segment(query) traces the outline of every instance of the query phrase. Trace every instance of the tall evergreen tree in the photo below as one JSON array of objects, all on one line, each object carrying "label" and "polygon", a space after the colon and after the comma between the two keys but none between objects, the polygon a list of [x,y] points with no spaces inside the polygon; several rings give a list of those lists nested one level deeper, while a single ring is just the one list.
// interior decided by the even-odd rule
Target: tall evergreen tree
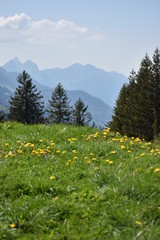
[{"label": "tall evergreen tree", "polygon": [[157,47],[153,55],[153,68],[152,68],[154,84],[153,92],[154,96],[154,104],[153,108],[154,114],[154,124],[153,122],[154,137],[157,137],[159,135],[160,131],[160,52],[158,48]]},{"label": "tall evergreen tree", "polygon": [[71,109],[69,105],[69,101],[70,102],[67,96],[67,94],[66,92],[60,83],[59,83],[52,93],[51,100],[49,100],[49,105],[47,109],[47,111],[49,114],[48,118],[50,122],[57,123],[68,123],[70,119]]},{"label": "tall evergreen tree", "polygon": [[42,122],[43,118],[44,110],[43,112],[44,107],[44,103],[40,100],[43,98],[37,90],[36,86],[34,85],[33,84],[29,74],[25,71],[23,71],[17,78],[17,80],[19,84],[15,92],[15,96],[11,98],[9,112],[10,110],[10,115],[11,119],[13,119],[23,123],[27,123],[28,124]]},{"label": "tall evergreen tree", "polygon": [[149,140],[153,139],[153,124],[154,120],[153,107],[153,85],[154,87],[152,72],[152,63],[147,54],[144,59],[142,59],[141,63],[140,68],[137,74],[137,101],[138,99],[137,111],[135,111],[135,114],[137,118],[138,136],[138,137],[143,138]]},{"label": "tall evergreen tree", "polygon": [[124,122],[126,117],[126,111],[128,100],[128,89],[126,84],[124,84],[121,89],[113,111],[112,121],[109,124],[110,129],[116,132],[120,132],[121,134],[125,134],[124,131]]},{"label": "tall evergreen tree", "polygon": [[73,119],[73,123],[77,125],[82,126],[86,125],[91,121],[92,117],[90,112],[87,112],[88,106],[85,106],[84,102],[79,98],[74,105],[74,108],[72,114]]}]

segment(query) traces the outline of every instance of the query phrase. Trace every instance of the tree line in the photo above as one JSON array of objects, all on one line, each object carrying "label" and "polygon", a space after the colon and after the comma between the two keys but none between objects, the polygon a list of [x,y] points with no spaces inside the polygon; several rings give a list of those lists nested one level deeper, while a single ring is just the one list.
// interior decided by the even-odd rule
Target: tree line
[{"label": "tree line", "polygon": [[[17,78],[18,83],[18,87],[16,88],[15,93],[13,97],[11,96],[9,112],[9,118],[25,124],[50,123],[58,123],[56,124],[65,123],[70,123],[82,126],[86,125],[90,122],[92,118],[91,113],[87,111],[88,107],[89,106],[85,106],[84,102],[79,98],[74,105],[75,106],[70,106],[70,101],[68,97],[66,92],[60,82],[53,91],[51,98],[48,103],[48,106],[46,110],[44,110],[44,106],[43,97],[34,84],[33,85],[32,79],[29,74],[24,70]],[[47,117],[43,117],[46,112],[48,115]]]},{"label": "tree line", "polygon": [[122,86],[113,111],[112,121],[108,124],[111,129],[116,132],[119,132],[123,135],[131,136],[136,137],[143,138],[147,140],[152,140],[160,135],[160,51],[157,47],[153,54],[152,61],[149,57],[147,53],[140,63],[139,70],[136,72],[132,69],[129,79],[129,83]]}]

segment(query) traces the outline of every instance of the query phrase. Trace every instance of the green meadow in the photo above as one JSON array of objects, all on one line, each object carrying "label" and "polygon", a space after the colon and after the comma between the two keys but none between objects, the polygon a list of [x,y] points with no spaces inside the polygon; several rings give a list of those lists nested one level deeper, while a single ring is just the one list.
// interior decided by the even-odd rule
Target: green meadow
[{"label": "green meadow", "polygon": [[74,240],[125,239],[156,239],[160,239],[160,146],[158,141],[153,143],[144,141],[137,138],[127,138],[127,136],[122,136],[118,133],[114,134],[109,129],[99,130],[88,127],[79,127],[68,125],[55,125],[51,126],[43,125],[24,125],[12,122],[0,123],[0,239],[38,240],[65,239]]}]

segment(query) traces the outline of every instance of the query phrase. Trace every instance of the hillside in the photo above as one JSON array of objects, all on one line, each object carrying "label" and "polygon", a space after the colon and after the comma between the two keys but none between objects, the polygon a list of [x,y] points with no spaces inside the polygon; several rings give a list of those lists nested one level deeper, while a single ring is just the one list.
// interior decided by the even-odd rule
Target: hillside
[{"label": "hillside", "polygon": [[114,134],[108,129],[102,132],[92,128],[61,125],[48,126],[40,125],[29,126],[15,123],[5,123],[0,125],[1,136],[0,141],[0,161],[1,165],[0,172],[0,239],[15,239],[20,240],[41,239],[45,240],[58,239],[160,239],[159,179],[160,181],[160,152],[159,143],[152,144],[138,139],[123,137],[118,134]]}]

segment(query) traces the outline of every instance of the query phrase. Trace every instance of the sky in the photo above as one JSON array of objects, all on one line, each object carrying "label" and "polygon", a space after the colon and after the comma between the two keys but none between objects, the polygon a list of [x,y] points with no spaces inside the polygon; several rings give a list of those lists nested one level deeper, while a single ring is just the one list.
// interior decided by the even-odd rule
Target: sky
[{"label": "sky", "polygon": [[0,67],[14,57],[18,57],[21,62],[30,60],[36,63],[40,69],[59,67],[64,68],[76,63],[87,64],[91,64],[106,71],[116,71],[125,75],[128,77],[132,69],[138,70],[142,59],[147,52],[151,58],[155,49],[160,47],[160,0],[0,0]]}]

